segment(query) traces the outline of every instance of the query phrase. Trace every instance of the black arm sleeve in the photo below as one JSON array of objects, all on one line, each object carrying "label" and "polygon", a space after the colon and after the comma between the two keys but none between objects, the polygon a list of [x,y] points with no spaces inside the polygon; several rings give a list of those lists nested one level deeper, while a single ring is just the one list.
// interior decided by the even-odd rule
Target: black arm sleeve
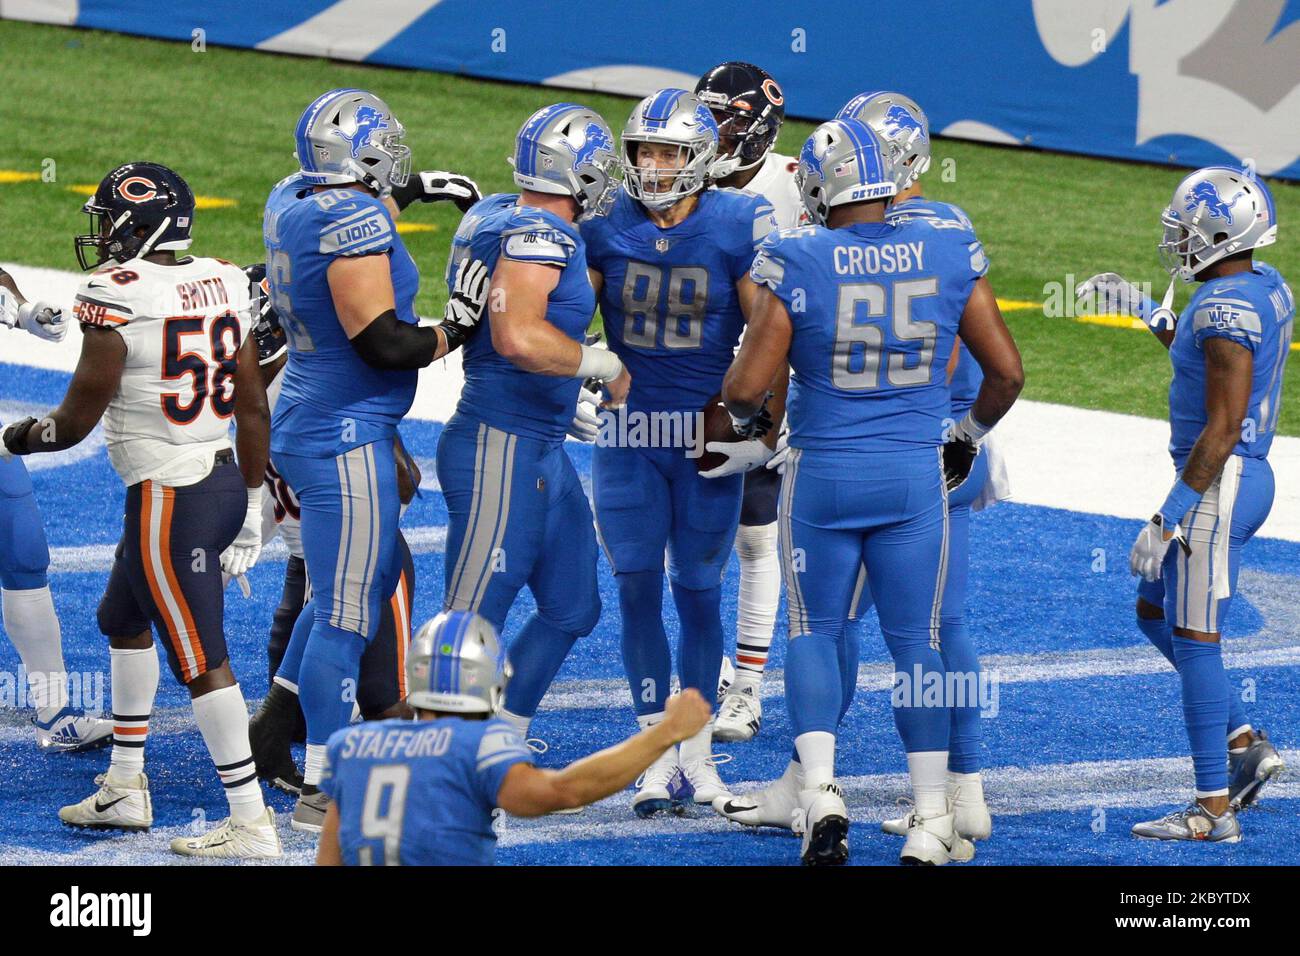
[{"label": "black arm sleeve", "polygon": [[435,328],[418,326],[399,321],[394,310],[390,309],[379,315],[357,335],[350,340],[352,347],[367,364],[377,369],[398,370],[413,370],[428,366],[435,358],[439,345],[439,337]]}]

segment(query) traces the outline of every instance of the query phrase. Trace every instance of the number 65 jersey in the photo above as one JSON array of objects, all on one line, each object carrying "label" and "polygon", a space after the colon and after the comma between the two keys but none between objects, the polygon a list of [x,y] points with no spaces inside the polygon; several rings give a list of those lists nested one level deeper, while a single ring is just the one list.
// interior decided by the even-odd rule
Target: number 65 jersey
[{"label": "number 65 jersey", "polygon": [[170,266],[139,259],[100,268],[89,276],[76,294],[74,312],[80,323],[114,330],[126,344],[125,365],[118,388],[102,420],[110,462],[127,487],[148,479],[173,487],[195,484],[212,470],[214,453],[231,447],[229,429],[235,406],[234,377],[239,349],[252,324],[248,279],[239,267],[219,259],[192,257]]},{"label": "number 65 jersey", "polygon": [[772,234],[762,245],[749,274],[754,282],[771,289],[786,306],[793,328],[790,355],[792,374],[787,406],[791,448],[862,453],[894,452],[942,444],[951,413],[946,368],[966,303],[986,264],[980,243],[964,230],[939,229],[920,219],[897,224],[863,223],[839,229],[809,226]]}]

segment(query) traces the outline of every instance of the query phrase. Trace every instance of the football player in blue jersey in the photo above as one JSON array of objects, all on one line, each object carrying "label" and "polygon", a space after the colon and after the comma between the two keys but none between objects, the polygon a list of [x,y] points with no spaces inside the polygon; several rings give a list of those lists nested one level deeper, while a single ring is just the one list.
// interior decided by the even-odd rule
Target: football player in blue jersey
[{"label": "football player in blue jersey", "polygon": [[526,818],[581,807],[626,788],[663,750],[698,732],[709,721],[709,707],[698,693],[690,689],[669,701],[664,720],[627,740],[556,771],[533,767],[531,751],[514,725],[498,716],[504,696],[509,693],[510,669],[493,626],[481,616],[462,610],[443,612],[423,626],[413,640],[407,662],[408,702],[415,712],[415,721],[392,719],[339,730],[330,740],[322,786],[332,795],[316,860],[321,865],[492,865],[496,846],[494,820],[501,812]]},{"label": "football player in blue jersey", "polygon": [[[78,751],[106,745],[111,741],[112,722],[92,717],[70,707],[60,628],[49,586],[49,551],[42,519],[29,474],[21,458],[12,456],[0,445],[0,599],[5,633],[18,651],[28,683],[28,699],[36,711],[34,722],[38,746],[45,751]],[[61,308],[44,302],[26,300],[10,275],[0,268],[0,327],[20,329],[46,341],[61,342],[67,333],[66,315]]]},{"label": "football player in blue jersey", "polygon": [[[966,599],[969,563],[969,526],[971,513],[1007,496],[1006,475],[994,434],[983,442],[967,479],[948,495],[947,565],[940,630],[941,651],[947,671],[966,675],[968,691],[952,704],[947,788],[953,803],[956,830],[971,841],[989,838],[993,823],[984,798],[980,770],[981,731],[979,689],[982,685],[978,654],[966,621]],[[892,156],[898,192],[888,207],[886,221],[894,225],[921,218],[936,228],[953,231],[967,243],[980,276],[987,274],[988,263],[966,212],[952,204],[924,198],[920,179],[931,163],[928,119],[916,101],[898,92],[880,91],[858,94],[843,107],[837,118],[855,118],[867,124]],[[980,367],[957,340],[947,369],[952,421],[958,421],[972,408],[983,377]],[[846,638],[856,649],[865,616],[871,605],[871,590],[865,586],[865,566],[855,588],[855,599]],[[910,824],[909,813],[881,824],[883,831],[905,836]]]},{"label": "football player in blue jersey", "polygon": [[467,262],[482,261],[492,276],[484,329],[463,352],[464,386],[458,405],[439,439],[435,468],[449,511],[444,609],[479,613],[500,631],[520,590],[527,585],[538,605],[508,645],[514,674],[500,714],[524,737],[540,702],[575,641],[595,628],[601,608],[596,575],[596,540],[586,494],[563,444],[584,379],[605,382],[609,401],[620,404],[626,396],[630,377],[615,353],[583,344],[596,301],[587,273],[586,243],[574,221],[599,209],[615,183],[612,133],[599,114],[574,103],[558,103],[537,111],[520,128],[512,161],[519,194],[490,195],[468,211],[454,239],[447,281]]},{"label": "football player in blue jersey", "polygon": [[315,596],[314,619],[300,669],[300,701],[308,723],[305,781],[292,823],[296,829],[319,830],[327,799],[317,788],[327,738],[350,719],[352,703],[345,684],[357,678],[359,662],[379,623],[380,607],[400,572],[396,539],[399,504],[393,445],[397,423],[411,406],[419,369],[465,343],[475,329],[486,296],[487,274],[481,263],[463,262],[441,324],[421,327],[413,307],[420,276],[395,227],[396,189],[408,200],[410,150],[401,143],[404,128],[381,99],[360,89],[339,89],[322,94],[304,112],[295,131],[300,171],[276,186],[267,201],[264,222],[269,297],[288,335],[289,357],[272,423],[271,451],[274,464],[299,499],[304,556]]},{"label": "football player in blue jersey", "polygon": [[[786,692],[795,738],[796,759],[780,781],[755,795],[715,802],[715,809],[740,823],[790,825],[803,834],[801,857],[806,864],[842,864],[847,858],[848,814],[834,775],[837,724],[857,676],[843,639],[858,570],[863,564],[895,668],[892,702],[912,781],[915,808],[900,857],[903,863],[939,864],[970,858],[974,846],[957,833],[946,788],[950,719],[939,623],[946,565],[947,492],[968,477],[981,440],[1013,404],[1024,382],[1020,358],[983,274],[983,256],[962,233],[919,219],[889,224],[885,204],[897,191],[892,154],[865,123],[848,118],[820,125],[801,151],[799,181],[813,225],[770,236],[752,265],[751,278],[764,288],[722,392],[730,413],[742,422],[759,411],[773,375],[788,360],[791,367],[789,452],[780,505],[780,544],[789,610]],[[986,375],[973,406],[953,427],[945,369],[958,333]]]},{"label": "football player in blue jersey", "polygon": [[[707,188],[718,145],[718,125],[708,107],[686,90],[664,89],[637,104],[622,134],[624,187],[607,214],[582,225],[609,346],[631,372],[633,384],[624,410],[606,412],[593,454],[593,497],[600,537],[617,582],[623,629],[623,656],[638,722],[646,728],[660,719],[671,688],[672,658],[662,613],[664,564],[680,623],[678,672],[682,688],[716,689],[722,657],[721,578],[737,534],[744,471],[762,465],[774,451],[756,435],[734,443],[709,442],[705,451],[725,455],[722,463],[704,472],[698,469],[699,446],[691,447],[691,428],[718,394],[757,289],[746,277],[757,246],[776,225],[769,201],[739,190]],[[640,817],[681,806],[686,790],[673,784],[679,767],[696,803],[707,805],[726,792],[712,757],[711,727],[664,754],[642,779],[632,807]],[[771,411],[779,418],[786,385],[782,378]]]},{"label": "football player in blue jersey", "polygon": [[1108,310],[1128,312],[1144,320],[1169,351],[1173,372],[1169,393],[1171,438],[1169,448],[1177,473],[1171,491],[1133,545],[1130,569],[1142,578],[1138,585],[1137,626],[1177,669],[1195,773],[1195,798],[1190,805],[1161,819],[1137,824],[1132,833],[1148,839],[1239,842],[1242,830],[1235,811],[1250,805],[1265,782],[1283,769],[1283,760],[1263,733],[1254,731],[1224,670],[1219,639],[1236,589],[1242,550],[1267,517],[1274,498],[1274,478],[1267,457],[1276,429],[1295,313],[1293,294],[1275,267],[1253,260],[1253,250],[1275,242],[1278,218],[1266,184],[1237,168],[1214,166],[1198,170],[1181,180],[1163,217],[1164,235],[1158,249],[1172,278],[1202,283],[1176,321],[1170,309],[1173,285],[1162,307],[1113,272],[1095,276],[1080,285],[1078,294]]}]

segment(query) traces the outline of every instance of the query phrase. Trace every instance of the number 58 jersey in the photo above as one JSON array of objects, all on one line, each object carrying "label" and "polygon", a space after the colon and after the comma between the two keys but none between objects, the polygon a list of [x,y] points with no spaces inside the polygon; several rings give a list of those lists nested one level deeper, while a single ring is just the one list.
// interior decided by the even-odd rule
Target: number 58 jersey
[{"label": "number 58 jersey", "polygon": [[170,266],[139,259],[107,266],[91,274],[76,293],[74,313],[80,323],[114,330],[126,344],[125,365],[117,391],[107,409],[102,422],[111,464],[128,487],[148,478],[176,488],[201,481],[211,469],[215,452],[230,448],[229,429],[235,406],[234,376],[239,348],[252,326],[249,281],[240,268],[223,260],[193,257]]},{"label": "number 58 jersey", "polygon": [[836,230],[812,225],[773,234],[764,242],[749,273],[753,281],[772,290],[784,302],[792,323],[790,358],[792,374],[787,406],[791,448],[862,453],[889,452],[942,444],[951,413],[946,368],[966,303],[986,264],[981,244],[966,230],[939,229],[921,219],[897,224],[863,223]]}]

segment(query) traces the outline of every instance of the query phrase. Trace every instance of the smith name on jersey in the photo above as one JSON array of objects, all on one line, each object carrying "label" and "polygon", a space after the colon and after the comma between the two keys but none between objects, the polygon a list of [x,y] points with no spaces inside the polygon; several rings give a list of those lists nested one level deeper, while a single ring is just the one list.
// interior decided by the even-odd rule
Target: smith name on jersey
[{"label": "smith name on jersey", "polygon": [[339,256],[386,255],[390,266],[397,318],[411,325],[419,322],[413,307],[419,281],[417,266],[407,251],[383,202],[368,192],[343,188],[318,191],[296,175],[278,183],[268,198],[264,220],[264,239],[267,251],[267,279],[271,301],[288,338],[290,355],[273,420],[271,449],[311,457],[336,457],[355,447],[391,438],[414,397],[418,375],[415,370],[388,370],[371,367],[354,351],[334,308],[326,273],[332,261]]},{"label": "smith name on jersey", "polygon": [[128,487],[149,478],[175,488],[199,482],[211,471],[214,453],[230,448],[229,427],[234,411],[234,376],[239,348],[253,324],[248,282],[241,269],[220,259],[191,257],[169,266],[139,259],[103,267],[87,277],[76,294],[74,314],[81,323],[114,329],[126,344],[126,360],[119,386],[102,420],[110,463]]}]

